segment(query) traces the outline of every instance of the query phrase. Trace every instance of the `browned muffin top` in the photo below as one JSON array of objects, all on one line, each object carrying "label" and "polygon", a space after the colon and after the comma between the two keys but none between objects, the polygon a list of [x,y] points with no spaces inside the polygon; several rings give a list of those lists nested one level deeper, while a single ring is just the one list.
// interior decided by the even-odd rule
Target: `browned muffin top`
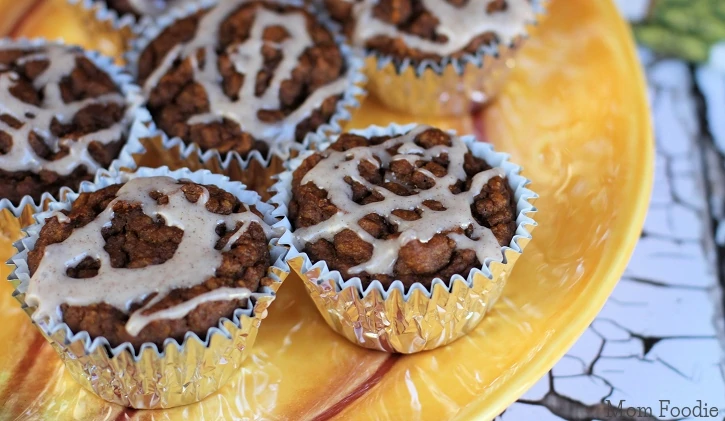
[{"label": "browned muffin top", "polygon": [[63,319],[73,332],[87,331],[92,338],[105,337],[113,347],[128,341],[137,348],[146,341],[161,345],[167,337],[182,341],[186,332],[193,332],[203,339],[210,327],[216,326],[222,317],[231,318],[235,309],[244,306],[251,294],[269,280],[264,277],[271,262],[268,247],[269,228],[254,207],[247,207],[234,195],[213,185],[204,185],[162,177],[136,178],[125,184],[112,185],[91,193],[82,193],[69,210],[47,219],[28,258],[31,281],[25,301],[38,307],[33,316],[37,320],[44,317],[54,318],[59,307]]},{"label": "browned muffin top", "polygon": [[302,141],[306,135],[331,119],[347,85],[345,59],[331,32],[306,11],[300,8],[271,2],[236,0],[227,0],[214,7],[175,22],[158,35],[142,52],[138,64],[138,75],[148,99],[148,105],[157,124],[171,136],[178,136],[188,143],[196,143],[204,149],[216,149],[223,153],[234,151],[244,155],[254,149],[266,151],[272,143]]},{"label": "browned muffin top", "polygon": [[465,54],[474,54],[484,47],[502,43],[508,45],[526,33],[525,25],[534,21],[532,0],[325,0],[325,4],[331,16],[344,24],[346,32],[355,44],[398,59],[410,59],[416,62],[426,59],[438,61],[445,57],[459,57]]},{"label": "browned muffin top", "polygon": [[501,168],[492,168],[483,160],[473,155],[461,139],[434,128],[419,126],[404,135],[366,138],[355,134],[343,134],[326,150],[308,157],[293,173],[292,189],[293,197],[289,209],[297,240],[313,262],[325,261],[330,270],[338,270],[345,280],[358,276],[365,287],[376,279],[386,286],[399,279],[407,286],[419,282],[428,288],[435,277],[445,280],[456,274],[466,277],[472,268],[479,267],[485,259],[502,260],[501,246],[510,244],[516,229],[516,206],[513,193]]},{"label": "browned muffin top", "polygon": [[107,167],[118,154],[123,144],[125,100],[119,88],[105,71],[100,69],[77,48],[57,45],[31,47],[27,44],[10,42],[0,46],[0,198],[6,198],[17,204],[23,196],[30,195],[37,201],[43,192],[57,193],[62,186],[77,188],[81,181],[90,179],[98,168]]}]

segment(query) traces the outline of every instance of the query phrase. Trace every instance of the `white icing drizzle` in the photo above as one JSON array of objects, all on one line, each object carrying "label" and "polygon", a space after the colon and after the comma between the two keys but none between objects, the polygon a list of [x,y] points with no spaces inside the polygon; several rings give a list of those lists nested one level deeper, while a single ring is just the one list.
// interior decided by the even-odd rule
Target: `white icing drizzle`
[{"label": "white icing drizzle", "polygon": [[[84,306],[104,302],[127,313],[131,305],[154,293],[158,294],[144,306],[131,313],[125,329],[132,335],[137,335],[147,324],[157,320],[182,318],[199,305],[206,302],[249,298],[253,294],[248,288],[222,288],[210,291],[178,305],[148,314],[144,312],[165,297],[172,290],[194,287],[214,275],[222,260],[222,251],[214,249],[219,238],[214,229],[224,223],[228,230],[239,228],[224,248],[225,252],[254,223],[260,224],[269,239],[273,229],[251,211],[227,215],[221,215],[210,212],[204,207],[210,196],[206,188],[197,203],[189,203],[181,189],[183,185],[169,177],[133,178],[118,191],[117,196],[97,218],[85,226],[75,229],[65,241],[47,246],[43,258],[30,280],[26,298],[27,304],[38,307],[32,317],[37,320],[47,317],[60,322],[59,306],[63,303],[74,306]],[[153,218],[162,217],[167,225],[184,229],[183,238],[172,258],[161,264],[132,269],[111,267],[109,255],[103,249],[105,243],[101,232],[103,227],[110,225],[114,214],[113,205],[120,201],[141,204],[145,214]],[[73,267],[88,256],[101,262],[97,276],[85,279],[74,279],[66,275],[67,268]],[[160,206],[148,193],[156,191],[168,196],[168,203]]]},{"label": "white icing drizzle", "polygon": [[[494,177],[506,177],[502,168],[493,168],[475,175],[469,191],[457,194],[450,192],[449,187],[467,178],[463,165],[468,148],[459,138],[451,136],[451,146],[438,146],[428,149],[421,148],[414,143],[415,136],[431,128],[420,125],[406,134],[392,138],[379,145],[353,148],[343,152],[328,149],[322,153],[325,157],[302,178],[301,185],[312,183],[327,191],[329,200],[338,208],[338,212],[327,220],[313,226],[297,229],[294,234],[302,243],[311,243],[321,239],[332,240],[336,234],[346,229],[352,230],[363,240],[373,245],[373,253],[370,260],[350,269],[349,273],[393,274],[393,269],[401,247],[413,240],[428,242],[433,236],[459,228],[473,227],[473,240],[464,235],[448,232],[447,236],[456,242],[458,248],[474,250],[481,264],[487,259],[502,261],[501,247],[491,230],[477,223],[471,213],[470,206],[487,182]],[[449,163],[447,175],[439,178],[424,169],[416,169],[435,181],[435,186],[411,196],[399,196],[381,186],[371,184],[360,175],[358,165],[364,161],[388,168],[392,161],[405,160],[413,164],[420,160],[429,160],[442,154],[448,154]],[[384,240],[373,237],[358,225],[358,221],[369,214],[377,214],[398,225],[399,238]],[[342,177],[333,174],[343,174],[384,197],[382,201],[361,205],[352,201],[352,190]],[[406,221],[392,214],[394,210],[422,210],[421,218],[414,221]],[[445,207],[446,211],[433,211],[422,204],[427,200],[438,201]],[[387,150],[397,147],[396,155],[389,154]],[[386,180],[391,180],[391,173],[386,173]]]},{"label": "white icing drizzle", "polygon": [[[210,123],[227,118],[239,124],[242,130],[263,141],[289,141],[294,139],[296,125],[305,119],[329,97],[342,94],[348,85],[344,76],[317,89],[293,112],[277,122],[266,123],[258,119],[257,114],[259,110],[276,110],[280,108],[279,92],[282,82],[292,78],[292,73],[304,51],[315,44],[308,33],[306,20],[303,11],[279,13],[260,6],[256,8],[254,22],[251,28],[249,37],[245,42],[229,47],[227,51],[236,71],[246,75],[235,102],[223,93],[221,85],[222,78],[217,65],[218,57],[216,50],[219,43],[218,34],[222,21],[249,0],[228,0],[220,2],[201,18],[194,38],[184,44],[179,44],[168,53],[144,83],[144,91],[148,96],[177,59],[190,59],[195,81],[205,88],[210,106],[210,112],[193,116],[186,122],[191,125]],[[255,82],[257,73],[262,70],[264,61],[260,50],[265,44],[262,38],[265,29],[274,26],[282,26],[290,36],[280,43],[266,43],[281,51],[283,58],[275,70],[272,80],[262,96],[255,96]],[[196,58],[196,52],[203,48],[206,65],[202,69]]]},{"label": "white icing drizzle", "polygon": [[383,36],[402,39],[406,45],[424,53],[436,54],[440,56],[447,56],[462,50],[475,38],[487,32],[495,33],[502,44],[510,44],[515,38],[526,34],[526,24],[534,21],[535,15],[531,0],[507,0],[507,10],[487,14],[487,6],[496,0],[469,0],[464,6],[458,7],[443,0],[421,0],[426,10],[438,19],[439,24],[436,28],[436,33],[448,37],[446,42],[434,42],[400,30],[394,25],[375,17],[373,12],[378,0],[363,0],[355,4],[353,11],[355,22],[352,38],[356,45],[364,46],[367,41],[377,36]]},{"label": "white icing drizzle", "polygon": [[[90,133],[75,139],[67,138],[58,138],[52,135],[50,128],[54,119],[63,124],[69,124],[78,112],[87,106],[93,104],[107,105],[112,103],[124,105],[124,98],[121,94],[115,93],[64,104],[61,94],[60,82],[72,73],[76,66],[76,59],[84,55],[77,49],[56,45],[40,47],[37,52],[17,59],[19,64],[35,61],[47,60],[50,64],[33,82],[35,89],[42,89],[44,97],[40,107],[21,101],[11,94],[10,90],[16,83],[19,76],[13,72],[0,73],[0,115],[7,114],[21,122],[22,126],[17,129],[0,120],[0,130],[9,134],[12,138],[12,146],[8,153],[0,156],[0,168],[6,171],[31,171],[37,173],[44,169],[63,175],[68,175],[80,166],[85,166],[87,171],[92,172],[100,168],[100,164],[94,160],[88,151],[89,144],[95,141],[104,144],[119,140],[123,135],[123,123],[120,121],[105,129]],[[28,140],[31,131],[43,138],[53,152],[58,152],[61,146],[68,148],[69,153],[62,158],[52,161],[46,160],[36,154]],[[1,49],[15,49],[11,44]]]},{"label": "white icing drizzle", "polygon": [[[154,320],[168,319],[172,320],[184,317],[198,306],[207,302],[237,300],[245,299],[254,295],[248,288],[234,288],[222,287],[207,292],[175,306],[158,311],[149,315],[144,315],[142,311],[137,311],[132,314],[126,324],[126,328],[129,333],[134,336],[138,335],[144,327]],[[149,308],[148,304],[144,309]]]}]

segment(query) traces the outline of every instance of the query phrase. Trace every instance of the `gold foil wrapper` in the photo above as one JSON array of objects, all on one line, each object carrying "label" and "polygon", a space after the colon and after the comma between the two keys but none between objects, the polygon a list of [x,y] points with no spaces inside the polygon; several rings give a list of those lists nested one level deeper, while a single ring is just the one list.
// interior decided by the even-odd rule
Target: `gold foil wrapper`
[{"label": "gold foil wrapper", "polygon": [[92,48],[108,56],[115,57],[120,57],[127,51],[140,28],[136,28],[136,20],[134,16],[130,15],[119,16],[117,12],[107,7],[105,1],[93,0],[66,0],[69,6],[75,9],[80,16]]},{"label": "gold foil wrapper", "polygon": [[[19,239],[20,230],[35,223],[34,214],[47,210],[49,203],[56,201],[52,196],[46,193],[41,198],[38,204],[35,204],[29,196],[25,197],[18,206],[13,206],[10,202],[5,199],[0,202],[0,231],[7,237],[11,234]],[[72,191],[67,188],[63,188],[60,192],[61,201]]]},{"label": "gold foil wrapper", "polygon": [[137,167],[167,167],[171,170],[187,168],[193,171],[206,169],[214,173],[226,176],[235,181],[239,181],[246,185],[248,189],[257,192],[265,202],[271,197],[269,190],[275,182],[274,176],[284,171],[285,162],[290,158],[294,158],[300,153],[300,149],[291,149],[287,155],[281,154],[273,154],[265,159],[257,153],[244,160],[236,154],[229,154],[225,160],[217,153],[202,153],[196,145],[187,146],[179,139],[168,140],[161,134],[157,133],[136,139],[142,147],[130,156]]},{"label": "gold foil wrapper", "polygon": [[413,115],[434,117],[467,115],[479,108],[497,96],[516,64],[516,54],[535,31],[534,25],[543,19],[548,0],[533,0],[533,7],[536,14],[536,21],[528,25],[526,33],[516,38],[509,45],[501,44],[483,47],[474,54],[466,54],[459,58],[445,57],[440,61],[424,60],[416,64],[407,59],[396,63],[390,56],[376,54],[374,51],[369,51],[365,61],[365,71],[368,81],[366,89],[384,105],[390,109]]},{"label": "gold foil wrapper", "polygon": [[368,79],[367,90],[388,108],[413,115],[430,116],[450,116],[467,115],[497,95],[515,64],[514,55],[524,40],[520,39],[510,47],[501,47],[496,55],[483,55],[481,66],[470,62],[457,66],[450,64],[445,66],[439,71],[430,67],[417,68],[411,65],[401,67],[392,62],[382,65],[379,56],[371,55],[366,58],[366,75]]},{"label": "gold foil wrapper", "polygon": [[[467,279],[458,275],[446,280],[434,280],[430,289],[426,289],[420,284],[415,284],[407,290],[399,280],[384,288],[379,281],[374,281],[364,290],[358,278],[343,281],[339,272],[330,270],[325,262],[312,262],[307,255],[296,250],[302,250],[302,244],[295,244],[293,239],[282,238],[281,243],[297,247],[288,254],[287,263],[300,277],[320,313],[330,327],[353,343],[363,347],[382,351],[409,354],[441,347],[461,337],[475,328],[498,299],[513,268],[531,239],[531,232],[537,224],[533,218],[536,211],[533,203],[538,196],[527,188],[531,181],[520,175],[520,167],[507,161],[509,156],[492,150],[491,145],[476,141],[472,136],[464,136],[464,140],[473,154],[486,160],[490,165],[504,168],[517,203],[517,230],[509,246],[502,248],[503,262],[486,262],[482,268],[472,270]],[[291,199],[292,171],[310,154],[308,153],[290,163],[291,170],[280,175],[278,184],[272,188],[279,193],[275,200],[286,205]],[[416,125],[402,126],[392,125],[386,128],[376,127],[352,132],[366,137],[403,134],[409,131]]]},{"label": "gold foil wrapper", "polygon": [[[495,262],[491,264],[492,279],[479,272],[474,274],[471,287],[463,280],[453,280],[451,289],[437,283],[429,294],[416,288],[407,297],[398,289],[391,289],[386,298],[379,289],[371,289],[362,295],[356,286],[349,286],[338,292],[333,284],[318,280],[322,270],[318,266],[305,270],[304,257],[299,257],[288,260],[289,266],[299,274],[318,310],[331,328],[352,342],[364,347],[387,352],[407,354],[434,349],[449,344],[474,329],[481,321],[500,296],[510,273],[520,254],[509,250],[506,254],[507,264]],[[529,243],[527,239],[518,243],[523,248]]]},{"label": "gold foil wrapper", "polygon": [[[73,333],[65,323],[53,323],[47,320],[34,320],[35,324],[56,351],[75,380],[87,389],[107,401],[139,409],[169,408],[197,402],[217,391],[238,371],[253,345],[262,321],[267,317],[269,305],[274,301],[276,292],[289,274],[289,268],[284,261],[289,248],[280,246],[277,238],[269,242],[273,263],[261,283],[258,298],[248,300],[247,308],[237,309],[231,319],[223,318],[218,325],[209,329],[204,339],[191,332],[186,334],[181,344],[168,338],[161,349],[149,342],[136,351],[128,342],[112,348],[104,337],[91,339],[86,332]],[[16,288],[14,295],[31,318],[34,310],[24,300],[29,278],[26,259],[28,250],[35,243],[29,239],[16,242],[18,253],[10,261],[17,267],[9,279]],[[200,183],[230,184],[228,178],[206,171],[192,172],[188,170],[170,171],[166,168],[155,169],[143,168],[137,171],[138,176],[169,175],[177,179],[184,178]],[[106,173],[97,176],[95,185],[87,183],[81,187],[81,191],[91,191],[136,176],[131,174],[114,175]],[[283,228],[286,234],[289,224],[284,217],[285,209],[273,209],[270,205],[264,219],[279,221],[274,226]],[[33,225],[27,230],[31,237],[38,235],[41,226]],[[54,210],[62,208],[57,201],[51,201],[45,209]],[[77,194],[70,192],[65,199],[66,203],[75,199]],[[25,211],[22,217],[22,224],[28,223],[27,216],[30,211]]]},{"label": "gold foil wrapper", "polygon": [[[167,167],[171,170],[187,168],[193,171],[205,169],[217,174],[228,176],[231,180],[242,182],[250,190],[257,192],[265,202],[272,196],[270,189],[276,182],[276,176],[286,170],[286,164],[290,159],[294,159],[307,149],[316,149],[319,139],[342,131],[341,125],[350,118],[351,104],[326,130],[319,130],[307,136],[304,143],[287,144],[280,148],[273,148],[268,155],[264,156],[258,151],[252,151],[244,158],[234,151],[223,156],[216,150],[203,151],[197,144],[186,144],[181,138],[169,138],[162,132],[156,128],[148,111],[144,109],[139,110],[127,144],[114,168],[124,171],[131,171],[139,167]],[[363,93],[354,96],[354,103],[358,105]]]},{"label": "gold foil wrapper", "polygon": [[[37,204],[28,196],[24,197],[17,206],[13,205],[9,200],[5,199],[0,200],[0,246],[2,246],[2,250],[6,250],[6,246],[12,249],[12,244],[18,240],[24,237],[23,229],[35,223],[34,215],[47,210],[50,203],[58,201],[48,193],[44,193]],[[68,188],[62,188],[59,193],[60,200],[64,200],[67,195],[73,192]],[[12,254],[8,252],[6,255]]]},{"label": "gold foil wrapper", "polygon": [[218,333],[210,335],[208,343],[203,342],[195,336],[189,336],[181,346],[170,340],[161,353],[154,347],[144,347],[137,358],[129,349],[123,349],[115,354],[104,345],[90,346],[87,336],[72,335],[68,329],[49,330],[49,326],[39,324],[42,333],[51,343],[73,378],[88,390],[107,401],[139,409],[169,408],[198,402],[221,388],[239,369],[254,343],[261,322],[266,316],[268,307],[275,298],[271,296],[261,298],[255,304],[251,316],[241,315],[236,323],[229,320],[224,321]]}]

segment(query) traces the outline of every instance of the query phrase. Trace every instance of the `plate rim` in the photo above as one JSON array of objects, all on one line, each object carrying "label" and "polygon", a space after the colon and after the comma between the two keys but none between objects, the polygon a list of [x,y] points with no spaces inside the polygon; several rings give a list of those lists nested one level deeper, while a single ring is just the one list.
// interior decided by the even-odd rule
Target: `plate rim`
[{"label": "plate rim", "polygon": [[[484,398],[478,397],[459,410],[452,420],[462,420],[473,419],[492,420],[503,412],[535,384],[542,379],[569,350],[584,333],[602,309],[621,278],[639,240],[648,210],[654,183],[655,138],[652,118],[643,118],[641,123],[635,126],[638,132],[636,138],[641,139],[642,159],[633,175],[641,182],[630,183],[629,196],[633,198],[631,217],[627,218],[621,231],[625,237],[620,242],[618,252],[609,260],[612,264],[599,266],[591,277],[601,281],[593,283],[590,294],[591,301],[577,317],[570,318],[571,322],[558,328],[556,333],[550,336],[534,357],[524,363],[510,379],[506,381],[507,387],[500,387]],[[638,95],[633,95],[642,116],[651,116],[645,75],[637,53],[636,45],[631,28],[624,19],[612,0],[608,0],[601,5],[601,9],[614,15],[612,29],[622,41],[622,54],[626,59],[627,67],[632,67],[633,86]]]}]

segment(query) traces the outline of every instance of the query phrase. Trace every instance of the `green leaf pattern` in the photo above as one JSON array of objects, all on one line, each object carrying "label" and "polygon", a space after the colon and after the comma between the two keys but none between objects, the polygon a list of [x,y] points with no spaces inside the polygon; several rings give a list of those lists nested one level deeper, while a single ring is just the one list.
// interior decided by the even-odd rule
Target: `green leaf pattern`
[{"label": "green leaf pattern", "polygon": [[633,29],[636,37],[639,42],[649,47],[659,54],[673,56],[694,62],[704,62],[708,60],[710,49],[713,45],[725,39],[725,0],[650,0],[649,11],[647,18],[641,22],[634,24]]}]

